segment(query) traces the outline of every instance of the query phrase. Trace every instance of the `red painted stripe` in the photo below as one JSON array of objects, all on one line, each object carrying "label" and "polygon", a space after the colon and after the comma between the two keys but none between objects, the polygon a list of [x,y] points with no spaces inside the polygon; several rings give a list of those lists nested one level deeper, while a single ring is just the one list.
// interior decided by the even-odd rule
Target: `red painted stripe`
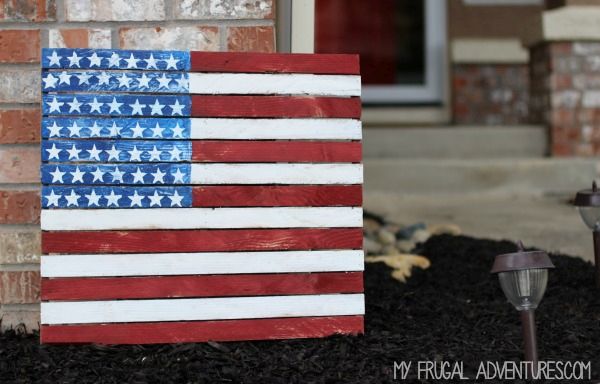
[{"label": "red painted stripe", "polygon": [[333,206],[362,206],[362,185],[348,185],[342,186],[324,185],[322,186],[215,186],[193,187],[193,207],[247,207],[294,206],[312,206],[316,207]]},{"label": "red painted stripe", "polygon": [[267,96],[203,96],[192,96],[191,116],[200,117],[284,117],[361,118],[361,102],[359,98],[311,97]]},{"label": "red painted stripe", "polygon": [[364,333],[364,316],[331,316],[325,317],[285,318],[269,319],[231,320],[186,322],[130,323],[75,325],[67,325],[41,326],[40,343],[87,343],[110,344],[146,344],[221,341],[229,341],[326,337],[336,334],[359,334]]},{"label": "red painted stripe", "polygon": [[228,230],[171,230],[129,231],[68,231],[42,232],[42,252],[46,254],[55,253],[73,254],[82,253],[124,253],[147,252],[199,252],[222,251],[283,250],[340,249],[362,249],[362,228],[328,228],[326,229],[250,229]]},{"label": "red painted stripe", "polygon": [[280,295],[309,294],[347,293],[363,293],[362,272],[335,272],[329,273],[254,274],[244,275],[205,275],[129,277],[103,278],[42,278],[41,293],[41,300],[93,300],[126,299],[168,298],[177,297],[218,297],[241,296]]},{"label": "red painted stripe", "polygon": [[360,74],[359,61],[358,55],[352,54],[289,54],[240,52],[240,53],[203,52],[191,51],[191,71],[204,72],[235,72],[258,73],[264,72],[269,73],[303,73],[326,74]]},{"label": "red painted stripe", "polygon": [[361,142],[321,142],[299,141],[192,141],[192,161],[203,162],[239,162],[244,163],[251,162],[360,162],[362,158]]}]

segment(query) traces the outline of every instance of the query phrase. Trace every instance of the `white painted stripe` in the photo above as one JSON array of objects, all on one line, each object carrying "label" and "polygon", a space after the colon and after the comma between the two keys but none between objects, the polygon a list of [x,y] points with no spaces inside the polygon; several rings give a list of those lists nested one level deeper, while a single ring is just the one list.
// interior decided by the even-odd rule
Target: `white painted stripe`
[{"label": "white painted stripe", "polygon": [[310,164],[288,163],[266,164],[231,164],[215,163],[211,164],[195,163],[191,165],[191,184],[198,184],[361,184],[363,180],[363,171],[362,164]]},{"label": "white painted stripe", "polygon": [[189,73],[189,93],[194,94],[275,94],[298,95],[302,94],[332,96],[361,96],[361,76],[349,75],[325,75],[303,74],[260,74],[238,73]]},{"label": "white painted stripe", "polygon": [[327,294],[325,295],[304,295],[216,298],[178,299],[100,301],[64,302],[41,302],[41,323],[46,324],[105,323],[122,322],[136,322],[237,319],[294,317],[360,315],[364,314],[364,294]]},{"label": "white painted stripe", "polygon": [[278,273],[327,272],[362,271],[364,267],[364,255],[362,250],[332,250],[328,251],[293,251],[271,252],[234,252],[188,253],[100,254],[46,255],[41,256],[41,277],[84,277],[182,275]]},{"label": "white painted stripe", "polygon": [[213,228],[217,229],[234,228],[306,228],[335,227],[362,227],[362,208],[356,207],[254,207],[250,208],[170,208],[91,210],[87,209],[62,209],[42,210],[41,217],[41,230],[109,230],[192,229]]},{"label": "white painted stripe", "polygon": [[354,119],[240,119],[218,118],[191,118],[191,139],[223,139],[256,140],[296,139],[301,140],[358,140],[362,138],[361,121]]}]

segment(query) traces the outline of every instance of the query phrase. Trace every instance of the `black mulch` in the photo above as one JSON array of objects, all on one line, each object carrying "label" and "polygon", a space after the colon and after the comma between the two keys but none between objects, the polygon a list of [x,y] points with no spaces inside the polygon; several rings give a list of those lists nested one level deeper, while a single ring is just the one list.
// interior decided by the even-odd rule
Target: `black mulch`
[{"label": "black mulch", "polygon": [[[318,382],[333,383],[375,383],[392,381],[393,361],[428,360],[464,361],[466,375],[475,374],[480,361],[520,360],[521,340],[518,313],[506,302],[495,277],[488,273],[495,254],[513,251],[515,247],[513,243],[472,239],[465,237],[437,236],[425,243],[418,252],[431,258],[432,266],[428,271],[417,270],[405,286],[389,277],[390,270],[382,264],[368,264],[366,272],[366,335],[359,337],[333,337],[328,339],[230,343],[108,347],[104,346],[38,346],[38,335],[24,336],[9,332],[0,336],[0,382],[86,383],[90,382],[119,383],[257,382],[262,383]],[[592,378],[600,378],[600,293],[594,287],[592,265],[575,258],[553,255],[552,259],[557,268],[551,274],[546,295],[537,313],[540,357],[545,360],[592,361]]]}]

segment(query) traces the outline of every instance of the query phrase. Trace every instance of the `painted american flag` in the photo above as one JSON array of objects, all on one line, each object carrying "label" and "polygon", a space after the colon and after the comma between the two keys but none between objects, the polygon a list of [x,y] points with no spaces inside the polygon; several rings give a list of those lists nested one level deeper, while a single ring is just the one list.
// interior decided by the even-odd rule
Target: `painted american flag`
[{"label": "painted american flag", "polygon": [[168,51],[140,51],[49,48],[42,51],[42,180],[41,339],[42,343],[88,343],[128,344],[300,338],[363,333],[364,298],[363,294],[361,122],[359,59],[353,55],[222,53]]}]

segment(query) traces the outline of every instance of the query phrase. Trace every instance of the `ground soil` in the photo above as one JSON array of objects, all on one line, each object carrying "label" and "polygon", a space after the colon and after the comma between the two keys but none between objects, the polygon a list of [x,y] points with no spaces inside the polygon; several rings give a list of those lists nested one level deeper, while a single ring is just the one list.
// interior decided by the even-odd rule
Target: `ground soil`
[{"label": "ground soil", "polygon": [[[495,276],[488,274],[495,254],[515,251],[513,243],[448,236],[435,236],[419,248],[419,253],[431,258],[432,266],[426,271],[416,270],[406,285],[389,277],[390,270],[382,264],[367,264],[365,275],[366,301],[366,335],[357,337],[336,336],[326,339],[143,346],[38,346],[38,335],[20,335],[12,331],[0,336],[0,382],[101,383],[155,383],[226,382],[289,383],[294,382],[355,383],[377,383],[393,381],[393,362],[428,360],[463,361],[466,376],[475,376],[480,361],[518,361],[521,357],[521,337],[518,313],[506,301]],[[537,312],[539,352],[542,360],[591,361],[593,378],[600,379],[600,292],[595,288],[593,267],[580,259],[561,255],[551,255],[557,268],[551,272],[547,292]],[[407,382],[415,381],[416,369]]]}]

